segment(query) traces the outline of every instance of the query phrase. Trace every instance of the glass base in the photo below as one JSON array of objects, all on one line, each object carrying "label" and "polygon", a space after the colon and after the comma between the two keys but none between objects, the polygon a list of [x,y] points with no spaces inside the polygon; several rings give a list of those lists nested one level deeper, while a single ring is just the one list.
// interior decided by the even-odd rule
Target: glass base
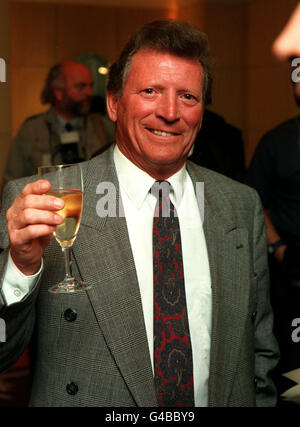
[{"label": "glass base", "polygon": [[76,293],[88,290],[92,288],[92,285],[90,285],[83,283],[79,282],[75,279],[72,279],[67,281],[63,281],[55,285],[48,289],[49,292],[54,293],[63,293],[65,294]]}]

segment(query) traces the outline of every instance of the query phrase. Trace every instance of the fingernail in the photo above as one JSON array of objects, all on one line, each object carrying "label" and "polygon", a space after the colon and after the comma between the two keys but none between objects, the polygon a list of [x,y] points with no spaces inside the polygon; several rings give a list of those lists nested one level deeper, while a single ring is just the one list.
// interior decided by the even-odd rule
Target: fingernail
[{"label": "fingernail", "polygon": [[60,209],[62,209],[64,205],[64,202],[60,199],[56,199],[55,198],[54,203],[55,208]]},{"label": "fingernail", "polygon": [[48,184],[45,182],[41,182],[40,184],[40,188],[43,192],[43,190],[48,190]]}]

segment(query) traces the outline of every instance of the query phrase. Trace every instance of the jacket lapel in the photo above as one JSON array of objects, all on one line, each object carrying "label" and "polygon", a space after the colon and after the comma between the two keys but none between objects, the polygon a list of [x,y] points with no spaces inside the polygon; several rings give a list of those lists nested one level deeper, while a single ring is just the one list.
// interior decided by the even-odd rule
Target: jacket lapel
[{"label": "jacket lapel", "polygon": [[109,201],[118,211],[119,199],[119,190],[117,178],[113,163],[113,147],[107,151],[105,156],[93,159],[88,165],[88,170],[84,169],[85,183],[84,206],[82,222],[78,236],[79,244],[74,246],[74,256],[78,264],[83,280],[94,285],[92,289],[88,291],[90,301],[107,344],[134,399],[138,406],[157,406],[154,388],[154,384],[139,287],[128,235],[125,217],[119,217],[118,212],[116,217],[100,217],[97,212],[97,204],[102,195],[96,193],[99,183],[107,183],[111,191],[116,193]]},{"label": "jacket lapel", "polygon": [[238,360],[240,338],[243,331],[243,316],[246,316],[248,299],[245,289],[239,289],[240,282],[244,281],[248,271],[242,269],[249,264],[244,262],[245,250],[248,246],[248,233],[246,229],[237,227],[232,214],[232,208],[224,195],[211,180],[211,176],[206,175],[199,178],[199,174],[190,163],[188,169],[194,183],[198,181],[204,182],[204,220],[203,224],[208,254],[211,276],[212,298],[212,326],[211,335],[210,368],[208,396],[208,406],[225,406],[229,398]]}]

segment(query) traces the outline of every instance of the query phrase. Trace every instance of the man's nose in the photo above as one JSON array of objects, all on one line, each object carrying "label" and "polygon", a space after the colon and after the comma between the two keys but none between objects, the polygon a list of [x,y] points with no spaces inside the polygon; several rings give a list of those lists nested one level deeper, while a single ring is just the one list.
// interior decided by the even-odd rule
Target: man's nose
[{"label": "man's nose", "polygon": [[160,100],[156,110],[156,115],[164,120],[168,122],[173,122],[178,120],[179,118],[179,113],[177,96],[174,94],[163,94]]}]

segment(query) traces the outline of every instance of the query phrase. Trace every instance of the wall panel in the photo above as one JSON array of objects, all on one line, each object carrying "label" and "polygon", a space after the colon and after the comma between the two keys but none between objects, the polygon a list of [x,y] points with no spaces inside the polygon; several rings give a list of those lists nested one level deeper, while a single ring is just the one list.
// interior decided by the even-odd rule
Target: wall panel
[{"label": "wall panel", "polygon": [[144,24],[152,21],[158,19],[162,19],[168,17],[168,10],[154,9],[130,8],[118,8],[117,22],[118,42],[118,54],[124,45],[128,40],[132,33]]},{"label": "wall panel", "polygon": [[204,31],[205,13],[205,5],[204,0],[198,0],[198,3],[194,5],[186,7],[179,7],[178,10],[178,19],[189,22],[189,23],[193,25],[197,28],[202,31]]},{"label": "wall panel", "polygon": [[32,115],[46,110],[48,107],[40,103],[40,95],[48,70],[48,66],[12,66],[11,79],[12,112],[13,122],[13,134],[16,133],[21,123],[28,117]]},{"label": "wall panel", "polygon": [[51,66],[55,60],[55,50],[57,30],[56,23],[56,17],[57,7],[52,5],[44,4],[20,3],[11,3],[11,31],[10,35],[11,43],[11,59],[12,65],[23,66]]},{"label": "wall panel", "polygon": [[222,116],[229,123],[243,130],[244,123],[244,44],[245,36],[244,32],[245,10],[244,4],[234,3],[227,4],[216,2],[206,2],[204,14],[204,30],[207,34],[209,39],[213,64],[213,100],[212,104],[209,108]]},{"label": "wall panel", "polygon": [[116,54],[118,42],[117,38],[116,17],[118,12],[115,8],[78,5],[74,7],[70,5],[59,5],[57,8],[57,21],[56,25],[57,39],[57,54],[56,61],[60,61],[66,58],[73,57],[83,53],[97,54],[110,61]]}]

